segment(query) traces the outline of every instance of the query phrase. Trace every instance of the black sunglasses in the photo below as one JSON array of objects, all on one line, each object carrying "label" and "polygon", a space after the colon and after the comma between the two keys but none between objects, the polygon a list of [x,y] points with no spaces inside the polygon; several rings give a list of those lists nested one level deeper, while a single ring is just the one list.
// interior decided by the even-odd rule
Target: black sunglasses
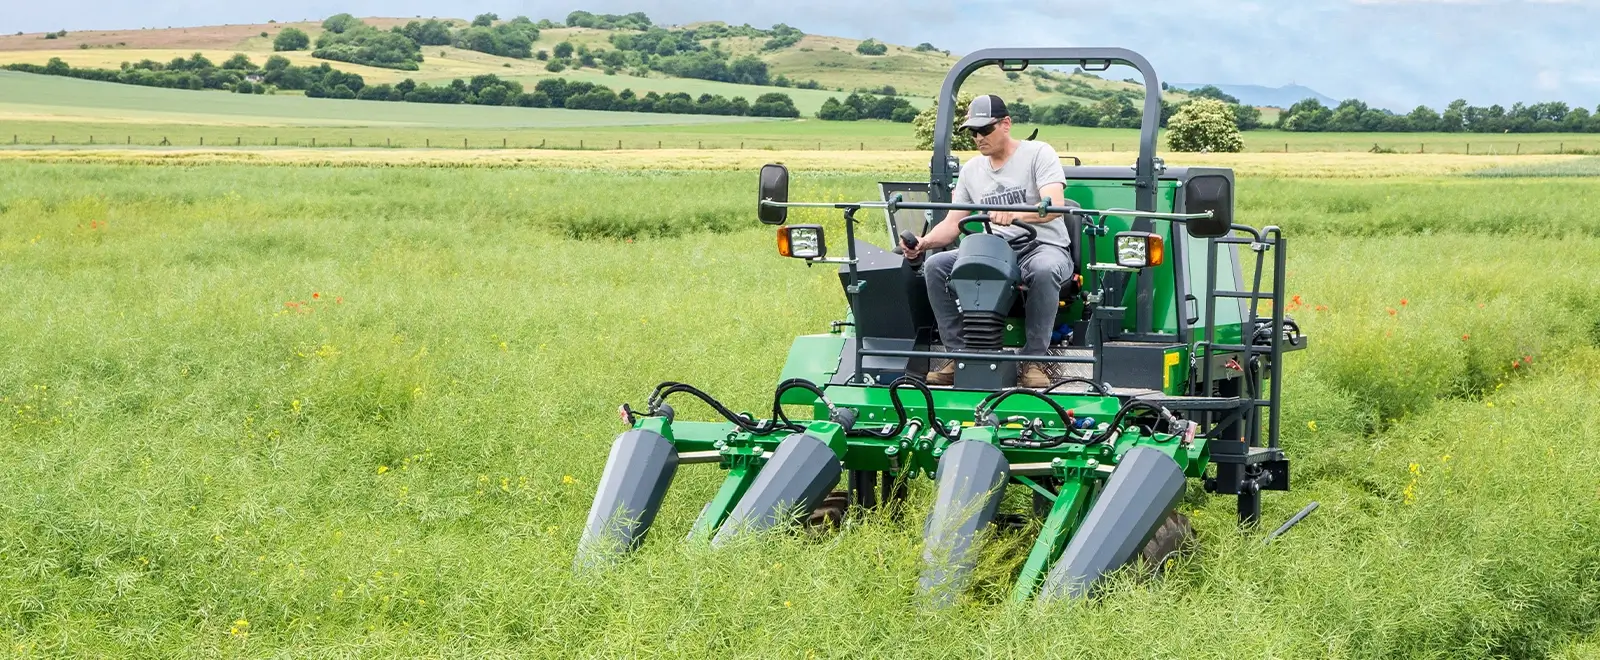
[{"label": "black sunglasses", "polygon": [[967,130],[972,134],[980,136],[988,136],[996,130],[1000,122],[998,119],[994,123],[981,127],[968,127]]}]

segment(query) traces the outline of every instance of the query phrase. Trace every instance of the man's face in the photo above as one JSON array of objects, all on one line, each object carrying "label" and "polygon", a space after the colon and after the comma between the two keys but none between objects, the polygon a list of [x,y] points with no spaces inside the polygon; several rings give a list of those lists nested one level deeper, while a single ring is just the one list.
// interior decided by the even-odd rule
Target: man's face
[{"label": "man's face", "polygon": [[[993,156],[1001,152],[1010,139],[1011,117],[1003,117],[998,121],[985,128],[973,130],[969,129],[973,137],[979,152],[985,156]],[[989,131],[986,136],[983,131]]]}]

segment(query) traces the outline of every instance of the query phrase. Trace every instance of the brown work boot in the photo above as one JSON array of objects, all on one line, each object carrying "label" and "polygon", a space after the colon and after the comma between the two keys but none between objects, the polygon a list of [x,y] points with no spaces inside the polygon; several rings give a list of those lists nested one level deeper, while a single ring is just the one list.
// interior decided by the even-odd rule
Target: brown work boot
[{"label": "brown work boot", "polygon": [[956,368],[956,363],[952,360],[946,362],[945,366],[935,371],[931,371],[926,375],[925,382],[927,385],[940,386],[948,386],[953,385],[954,375]]},{"label": "brown work boot", "polygon": [[1051,386],[1051,379],[1045,371],[1040,365],[1030,363],[1025,366],[1018,377],[1018,386],[1031,389],[1043,389]]}]

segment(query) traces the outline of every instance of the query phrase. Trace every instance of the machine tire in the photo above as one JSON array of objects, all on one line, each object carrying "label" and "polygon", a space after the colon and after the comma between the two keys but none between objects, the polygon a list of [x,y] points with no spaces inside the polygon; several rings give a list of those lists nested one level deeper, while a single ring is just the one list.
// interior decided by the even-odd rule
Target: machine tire
[{"label": "machine tire", "polygon": [[836,530],[841,526],[848,511],[850,500],[848,491],[840,490],[834,490],[829,493],[805,521],[805,530],[809,533],[817,536],[829,534]]},{"label": "machine tire", "polygon": [[1184,515],[1175,511],[1169,515],[1140,551],[1139,559],[1143,564],[1145,574],[1151,578],[1160,578],[1169,559],[1182,555],[1194,549],[1195,534],[1189,519]]}]

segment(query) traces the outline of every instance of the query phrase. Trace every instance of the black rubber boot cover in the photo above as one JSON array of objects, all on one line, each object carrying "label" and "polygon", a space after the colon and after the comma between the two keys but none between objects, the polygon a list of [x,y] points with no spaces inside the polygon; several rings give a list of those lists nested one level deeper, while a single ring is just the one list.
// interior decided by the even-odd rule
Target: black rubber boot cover
[{"label": "black rubber boot cover", "polygon": [[1175,507],[1185,488],[1185,476],[1176,462],[1164,453],[1148,447],[1136,447],[1125,454],[1084,521],[1048,574],[1038,597],[1041,601],[1084,596],[1102,576],[1123,566],[1134,557]]},{"label": "black rubber boot cover", "polygon": [[956,442],[948,447],[940,459],[937,471],[937,491],[935,503],[925,526],[924,568],[918,587],[936,605],[945,605],[953,602],[965,586],[965,581],[976,560],[975,537],[987,529],[995,516],[1009,478],[1009,464],[999,448],[989,443],[968,440]]},{"label": "black rubber boot cover", "polygon": [[621,433],[614,442],[600,481],[576,555],[575,568],[581,569],[602,564],[614,557],[632,550],[641,542],[654,520],[678,466],[678,453],[674,445],[654,431],[635,429]]},{"label": "black rubber boot cover", "polygon": [[838,483],[842,470],[839,456],[823,441],[808,434],[793,434],[782,441],[711,541],[715,548],[743,534],[762,531],[784,522],[809,515]]}]

